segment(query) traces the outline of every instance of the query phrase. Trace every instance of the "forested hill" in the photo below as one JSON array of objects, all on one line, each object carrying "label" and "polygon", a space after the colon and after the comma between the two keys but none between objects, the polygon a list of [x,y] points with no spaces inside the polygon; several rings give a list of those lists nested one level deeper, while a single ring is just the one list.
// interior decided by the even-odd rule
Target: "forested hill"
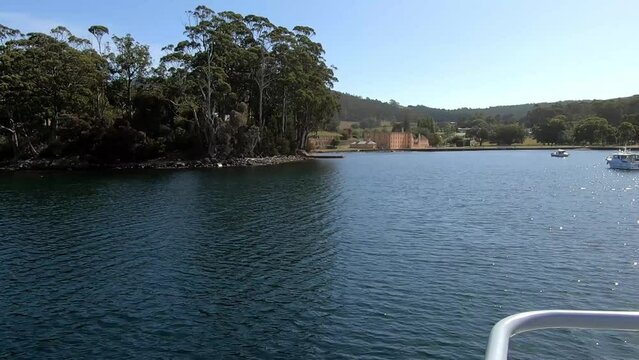
[{"label": "forested hill", "polygon": [[428,116],[432,117],[437,123],[454,122],[463,123],[476,118],[490,117],[502,122],[526,121],[527,114],[535,108],[562,109],[559,113],[570,115],[584,115],[595,114],[603,117],[614,123],[619,122],[623,114],[632,113],[635,105],[639,103],[639,96],[605,100],[564,101],[551,103],[525,104],[501,106],[495,106],[487,108],[463,108],[451,110],[434,108],[420,105],[416,106],[402,106],[395,101],[383,102],[378,100],[360,97],[345,93],[338,92],[341,107],[338,116],[339,121],[368,122],[375,123],[383,121],[398,122],[408,121],[415,122],[419,119]]},{"label": "forested hill", "polygon": [[480,114],[486,116],[517,120],[525,116],[529,110],[533,109],[534,104],[526,104],[506,106],[496,106],[482,109],[464,108],[452,110],[434,108],[421,105],[413,106],[403,106],[392,100],[388,102],[383,102],[379,100],[361,97],[345,93],[337,92],[340,98],[340,103],[341,107],[338,116],[340,121],[352,121],[356,122],[373,120],[376,121],[389,121],[393,122],[406,120],[413,121],[417,118],[425,116],[431,116],[436,122],[457,122],[474,118]]}]

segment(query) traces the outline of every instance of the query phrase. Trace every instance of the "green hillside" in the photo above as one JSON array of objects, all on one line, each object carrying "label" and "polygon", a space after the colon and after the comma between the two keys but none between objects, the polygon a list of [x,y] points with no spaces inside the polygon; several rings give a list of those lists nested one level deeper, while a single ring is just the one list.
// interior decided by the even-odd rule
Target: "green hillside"
[{"label": "green hillside", "polygon": [[378,100],[337,92],[341,106],[337,120],[363,123],[363,127],[377,127],[382,121],[415,123],[420,119],[431,116],[437,123],[450,122],[457,122],[461,127],[466,122],[479,118],[492,118],[498,122],[506,123],[515,122],[522,122],[526,125],[534,123],[537,117],[544,116],[548,113],[565,115],[571,119],[577,119],[592,115],[600,116],[607,119],[612,124],[618,124],[624,119],[631,121],[639,115],[639,95],[623,98],[604,100],[561,101],[552,103],[526,104],[499,106],[484,108],[462,108],[453,110],[433,108],[421,105],[415,106],[402,106],[395,101],[383,102]]}]

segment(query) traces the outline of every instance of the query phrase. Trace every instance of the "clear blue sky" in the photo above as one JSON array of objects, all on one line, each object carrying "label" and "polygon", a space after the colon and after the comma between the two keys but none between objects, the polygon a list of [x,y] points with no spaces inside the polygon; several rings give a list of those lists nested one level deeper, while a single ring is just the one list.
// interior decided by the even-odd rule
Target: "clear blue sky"
[{"label": "clear blue sky", "polygon": [[313,27],[317,33],[316,39],[324,45],[328,62],[338,68],[336,90],[387,101],[393,98],[403,105],[419,104],[444,108],[475,107],[573,99],[602,99],[639,94],[639,0],[529,0],[460,1],[450,0],[315,0],[244,0],[187,1],[165,0],[146,1],[124,0],[91,1],[81,0],[51,1],[25,0],[2,0],[0,7],[0,23],[26,31],[44,31],[58,24],[64,25],[77,35],[90,36],[85,30],[92,24],[107,25],[113,34],[131,33],[137,40],[149,44],[157,58],[162,46],[180,41],[187,11],[202,3],[217,11],[229,10],[266,16],[274,23],[286,26],[305,25]]}]

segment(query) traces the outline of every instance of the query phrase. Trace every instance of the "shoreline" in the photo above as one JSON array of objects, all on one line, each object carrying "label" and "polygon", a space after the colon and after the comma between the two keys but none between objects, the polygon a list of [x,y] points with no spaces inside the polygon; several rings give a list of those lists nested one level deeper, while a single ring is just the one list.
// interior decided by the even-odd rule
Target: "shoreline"
[{"label": "shoreline", "polygon": [[[559,149],[574,150],[608,150],[615,151],[625,146],[584,146],[573,145],[551,146],[537,145],[527,146],[519,145],[517,146],[497,146],[449,147],[434,147],[422,149],[398,149],[394,150],[364,149],[353,149],[349,148],[337,149],[320,149],[313,151],[316,153],[339,153],[372,152],[440,152],[475,151],[489,151],[512,150],[555,150]],[[626,146],[630,150],[639,150],[639,145]]]},{"label": "shoreline", "polygon": [[119,163],[91,163],[78,157],[53,159],[34,159],[15,161],[8,161],[0,164],[0,172],[24,171],[33,170],[61,170],[65,171],[80,170],[122,170],[145,169],[170,170],[185,169],[241,168],[246,167],[272,166],[309,160],[309,158],[301,155],[282,155],[280,156],[241,158],[237,158],[220,161],[213,160],[208,158],[195,160],[169,159],[163,158],[150,160],[141,162]]},{"label": "shoreline", "polygon": [[[219,161],[207,158],[194,160],[172,159],[162,158],[138,162],[116,163],[92,163],[77,157],[70,157],[54,159],[34,159],[0,162],[0,172],[7,172],[37,170],[77,171],[88,170],[132,170],[136,169],[167,170],[190,169],[235,168],[269,166],[273,166],[316,159],[329,158],[342,158],[342,155],[334,156],[326,155],[332,153],[355,153],[360,152],[373,153],[378,152],[382,153],[395,152],[453,152],[476,151],[539,150],[555,150],[560,148],[570,150],[607,150],[616,151],[624,146],[579,146],[575,145],[553,146],[537,146],[506,146],[464,147],[438,147],[422,149],[375,150],[369,149],[319,149],[309,153],[303,152],[297,155],[283,155],[263,157],[236,158]],[[639,150],[639,145],[627,146],[629,150]]]}]

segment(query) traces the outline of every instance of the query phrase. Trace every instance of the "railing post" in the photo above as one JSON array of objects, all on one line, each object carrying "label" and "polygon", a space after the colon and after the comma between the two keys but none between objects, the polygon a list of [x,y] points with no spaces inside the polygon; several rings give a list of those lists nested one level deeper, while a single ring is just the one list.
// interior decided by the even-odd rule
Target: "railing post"
[{"label": "railing post", "polygon": [[507,360],[510,337],[520,333],[533,330],[559,328],[600,329],[635,331],[639,331],[639,312],[613,311],[589,311],[567,310],[545,310],[527,312],[516,314],[503,319],[494,326],[490,334],[485,359],[490,360]]}]

